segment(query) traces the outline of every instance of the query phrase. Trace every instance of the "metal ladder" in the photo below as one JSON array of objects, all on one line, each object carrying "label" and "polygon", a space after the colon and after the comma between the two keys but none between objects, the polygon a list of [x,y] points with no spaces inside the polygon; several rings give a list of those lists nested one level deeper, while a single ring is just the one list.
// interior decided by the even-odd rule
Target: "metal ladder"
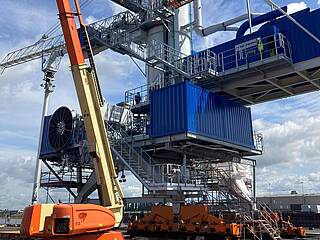
[{"label": "metal ladder", "polygon": [[274,240],[278,240],[282,239],[278,228],[273,226],[274,223],[266,219],[268,218],[261,217],[261,213],[262,214],[260,210],[258,210],[258,218],[260,219],[254,219],[250,216],[244,212],[241,216],[241,221],[244,225],[247,230],[254,236],[254,239],[263,240],[263,234],[267,234],[270,238]]},{"label": "metal ladder", "polygon": [[274,214],[270,208],[264,203],[258,203],[258,212],[259,219],[261,227],[266,231],[271,238],[275,240],[277,239],[281,239],[280,233],[277,222],[274,218],[272,218],[271,214]]},{"label": "metal ladder", "polygon": [[181,74],[186,77],[190,77],[190,73],[188,71],[188,67],[190,64],[190,58],[186,58],[189,56],[184,54],[170,46],[166,44],[154,40],[150,42],[149,42],[147,46],[147,57],[145,61],[150,65],[156,68],[159,68],[159,70],[166,71],[161,67],[161,63],[162,64],[166,66],[173,71],[177,73]]},{"label": "metal ladder", "polygon": [[257,235],[257,233],[255,229],[255,220],[249,215],[245,213],[242,213],[241,216],[241,222],[245,228],[245,229],[242,230],[242,236],[245,240],[245,230],[248,230],[250,234],[252,234],[254,239],[261,240],[263,240],[261,234]]},{"label": "metal ladder", "polygon": [[143,184],[143,186],[150,190],[150,185],[153,181],[152,170],[152,165],[154,165],[154,160],[140,147],[134,147],[125,140],[131,138],[124,130],[120,128],[116,130],[109,124],[107,124],[108,132],[112,150],[116,157],[121,160],[127,169],[132,172],[137,179]]},{"label": "metal ladder", "polygon": [[[225,170],[221,169],[214,169],[213,171],[213,175],[217,180],[216,185],[215,187],[222,193],[225,198],[231,201],[236,203],[236,202],[240,205],[245,202],[245,203],[249,203],[250,201],[241,195],[239,192],[243,192],[236,185],[232,183],[232,179],[230,175]],[[235,188],[237,188],[238,192],[234,189]]]}]

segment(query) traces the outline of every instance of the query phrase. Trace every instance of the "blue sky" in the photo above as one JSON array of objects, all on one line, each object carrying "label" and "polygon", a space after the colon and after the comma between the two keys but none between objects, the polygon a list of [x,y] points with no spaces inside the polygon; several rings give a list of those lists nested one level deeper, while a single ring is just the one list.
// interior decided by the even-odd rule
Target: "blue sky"
[{"label": "blue sky", "polygon": [[[258,158],[257,178],[258,194],[263,195],[269,193],[287,193],[294,189],[301,190],[301,180],[306,184],[305,192],[320,192],[320,169],[319,165],[320,159],[320,119],[319,92],[294,97],[252,107],[255,128],[264,134],[265,142],[265,151],[264,156]],[[40,87],[42,76],[40,61],[35,61],[7,70],[0,78],[0,182],[0,208],[23,208],[30,201],[35,160],[39,131],[43,92]],[[31,44],[40,39],[43,33],[58,22],[55,1],[49,0],[0,0],[1,5],[0,12],[0,57],[11,51]],[[112,103],[123,101],[125,90],[145,84],[145,80],[137,68],[128,57],[109,51],[105,51],[95,57],[105,99]],[[50,101],[50,113],[63,104],[74,109],[78,109],[77,101],[67,58],[64,58],[59,71],[56,75],[56,89]],[[204,18],[204,25],[220,22],[239,15],[245,13],[245,0],[203,0]],[[87,22],[110,16],[122,9],[108,0],[96,0],[82,11]],[[198,50],[210,47],[233,38],[235,33],[223,32],[204,39],[194,37],[194,48]],[[307,0],[303,1],[291,0],[275,0],[279,6],[290,4],[292,12],[306,6],[314,9],[319,7],[318,0]],[[133,195],[140,192],[140,187],[132,179],[123,188],[128,195]],[[270,9],[263,0],[252,1],[253,12],[265,12]]]}]

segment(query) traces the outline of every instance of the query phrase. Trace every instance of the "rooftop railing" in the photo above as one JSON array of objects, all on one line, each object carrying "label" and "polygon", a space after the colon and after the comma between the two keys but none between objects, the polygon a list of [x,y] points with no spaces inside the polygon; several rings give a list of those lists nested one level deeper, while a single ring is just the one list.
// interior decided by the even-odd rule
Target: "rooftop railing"
[{"label": "rooftop railing", "polygon": [[236,45],[235,47],[225,51],[217,53],[217,67],[216,71],[220,74],[224,75],[227,71],[233,69],[237,71],[259,65],[265,64],[269,62],[278,60],[281,58],[285,59],[291,62],[292,60],[292,55],[291,44],[283,34],[278,33],[262,38],[256,38],[246,42]]}]

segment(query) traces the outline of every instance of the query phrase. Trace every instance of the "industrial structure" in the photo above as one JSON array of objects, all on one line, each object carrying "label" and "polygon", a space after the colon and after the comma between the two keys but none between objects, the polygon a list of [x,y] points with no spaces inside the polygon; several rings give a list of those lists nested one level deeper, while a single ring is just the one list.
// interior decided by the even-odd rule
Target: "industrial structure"
[{"label": "industrial structure", "polygon": [[[209,233],[205,224],[196,233],[207,235],[228,232],[233,238],[246,234],[261,239],[264,234],[273,239],[280,239],[281,231],[301,231],[288,224],[284,230],[278,226],[278,218],[265,203],[257,205],[255,193],[255,156],[263,154],[263,135],[253,131],[250,105],[296,95],[320,89],[320,52],[319,43],[320,31],[312,24],[320,19],[320,10],[306,9],[288,16],[286,7],[280,8],[271,1],[266,0],[275,10],[265,14],[252,14],[248,5],[248,13],[222,23],[204,27],[202,23],[202,9],[200,0],[127,0],[112,0],[129,10],[86,26],[88,41],[82,28],[78,31],[82,47],[94,70],[94,63],[87,48],[91,45],[93,55],[109,49],[142,61],[146,64],[146,84],[125,92],[123,102],[116,105],[107,104],[102,113],[117,173],[104,196],[93,194],[101,184],[101,172],[97,173],[96,162],[90,142],[91,134],[85,126],[88,115],[74,112],[67,107],[61,107],[51,114],[47,113],[49,96],[53,91],[53,80],[61,59],[71,49],[66,49],[65,36],[45,37],[33,45],[10,53],[0,62],[2,70],[43,57],[44,86],[45,94],[37,164],[32,202],[37,202],[40,187],[46,190],[48,202],[57,202],[51,194],[54,189],[65,189],[71,203],[92,203],[98,196],[101,205],[106,206],[104,200],[116,187],[118,196],[122,194],[115,177],[125,182],[125,171],[130,171],[143,185],[143,196],[158,199],[172,206],[156,206],[152,213],[129,226],[131,234],[170,232],[186,233],[197,225],[182,207],[174,207],[186,204],[202,204],[194,210],[201,212],[206,221],[213,225]],[[219,31],[238,31],[235,39],[199,52],[192,51],[192,32],[204,37]],[[187,225],[177,225],[174,220],[177,214]],[[100,106],[104,105],[101,90],[97,87]],[[171,224],[170,229],[163,225],[163,219]],[[155,223],[155,215],[165,214]],[[262,24],[257,31],[252,32],[253,27]],[[240,28],[233,26],[241,22]],[[238,226],[246,226],[244,231]]]}]

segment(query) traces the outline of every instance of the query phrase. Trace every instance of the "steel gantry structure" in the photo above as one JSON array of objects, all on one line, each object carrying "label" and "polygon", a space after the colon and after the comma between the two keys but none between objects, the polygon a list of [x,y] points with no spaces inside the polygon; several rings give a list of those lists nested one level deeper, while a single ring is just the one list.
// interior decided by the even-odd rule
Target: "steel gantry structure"
[{"label": "steel gantry structure", "polygon": [[[225,22],[206,27],[202,24],[201,1],[132,0],[128,1],[112,0],[129,10],[87,25],[87,29],[94,55],[109,49],[145,62],[148,81],[146,85],[125,92],[125,102],[120,106],[113,106],[106,122],[112,150],[120,169],[130,170],[142,184],[147,193],[165,197],[172,195],[178,196],[174,201],[181,202],[200,198],[204,201],[209,201],[205,196],[209,195],[214,206],[227,206],[229,202],[235,206],[249,202],[227,182],[232,178],[232,164],[246,162],[244,158],[261,154],[262,150],[262,136],[257,133],[255,149],[250,149],[195,135],[178,135],[151,139],[146,130],[146,124],[149,120],[150,102],[150,93],[154,90],[178,83],[186,79],[201,87],[244,105],[249,105],[304,93],[320,89],[320,72],[319,57],[296,63],[294,62],[291,42],[284,33],[277,32],[263,38],[257,37],[240,43],[230,49],[218,50],[211,48],[195,54],[190,52],[190,47],[186,46],[190,40],[190,32],[194,31],[202,37],[221,31],[236,31],[240,29],[233,24],[249,19],[249,27],[252,28],[252,22],[260,16],[251,12],[248,4],[248,13]],[[7,54],[0,64],[1,71],[36,59],[43,58],[45,78],[45,99],[43,116],[47,115],[47,99],[52,90],[52,83],[59,61],[67,53],[63,35],[53,37],[44,37],[33,45]],[[63,182],[57,173],[54,181],[49,180],[44,184],[48,187],[58,186],[56,180],[63,187],[70,183],[79,190],[77,194],[73,194],[77,202],[82,202],[96,187],[96,180],[92,174],[85,177],[85,182]],[[185,8],[187,15],[192,11],[191,4],[193,4],[193,18],[186,23],[176,23]],[[230,162],[229,170],[218,171],[218,165],[220,160]],[[45,164],[51,168],[51,172],[58,172],[53,168],[62,163],[44,160]],[[36,201],[39,182],[39,168],[36,177],[33,201]],[[266,1],[291,20],[288,14],[270,1]],[[256,163],[251,160],[249,166],[254,169]],[[125,111],[130,112],[123,121]],[[139,92],[140,102],[135,99]],[[174,31],[179,32],[179,36],[175,36]],[[270,49],[266,55],[263,50]],[[317,38],[312,32],[311,37]],[[204,166],[211,170],[205,171]],[[227,59],[233,59],[231,64]],[[168,162],[163,162],[164,157]],[[189,175],[186,180],[187,170]]]}]

